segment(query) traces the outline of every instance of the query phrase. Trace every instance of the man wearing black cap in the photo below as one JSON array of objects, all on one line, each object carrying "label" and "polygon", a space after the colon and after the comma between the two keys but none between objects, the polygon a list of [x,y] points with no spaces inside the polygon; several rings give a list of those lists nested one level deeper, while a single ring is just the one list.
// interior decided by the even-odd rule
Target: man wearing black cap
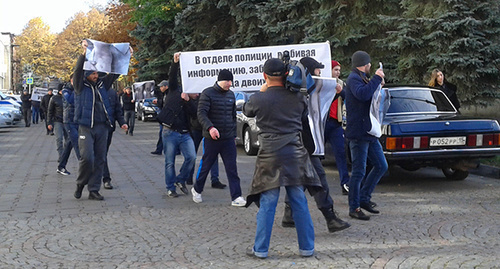
[{"label": "man wearing black cap", "polygon": [[[352,163],[352,172],[349,187],[349,214],[352,218],[356,218],[362,220],[369,220],[370,216],[365,215],[361,208],[378,215],[379,211],[375,209],[375,203],[371,202],[371,195],[375,187],[388,168],[388,167],[379,139],[367,132],[371,129],[370,112],[371,101],[374,93],[382,83],[385,75],[382,69],[378,69],[370,80],[368,76],[371,68],[370,57],[365,51],[356,51],[352,56],[352,71],[348,77],[346,88],[346,101],[347,123],[345,135],[348,140],[351,153]],[[364,180],[367,160],[369,160],[373,167]],[[361,182],[363,180],[363,187],[360,189]]]},{"label": "man wearing black cap", "polygon": [[[159,88],[159,90],[155,90],[155,95],[156,99],[152,101],[155,104],[160,108],[160,111],[163,107],[164,103],[165,93],[168,89],[169,85],[167,80],[163,80],[157,85]],[[159,137],[157,142],[155,151],[151,152],[151,154],[158,155],[162,155],[163,148],[162,135],[163,126],[160,123]]]},{"label": "man wearing black cap", "polygon": [[199,99],[197,116],[199,121],[202,126],[204,141],[204,153],[200,165],[196,181],[191,190],[194,202],[198,203],[202,203],[202,194],[207,176],[212,166],[217,160],[219,153],[223,160],[228,180],[232,204],[230,205],[240,207],[245,206],[246,202],[242,195],[236,162],[236,146],[234,140],[236,136],[236,106],[234,93],[229,89],[232,85],[233,75],[229,70],[225,69],[219,71],[217,81],[213,86],[206,89],[201,94]]},{"label": "man wearing black cap", "polygon": [[288,195],[298,237],[299,250],[300,256],[311,256],[314,252],[314,229],[312,220],[310,215],[304,190],[305,187],[313,194],[321,190],[321,183],[315,172],[307,151],[302,142],[301,131],[308,114],[306,97],[301,93],[290,91],[284,87],[284,78],[286,74],[285,64],[279,59],[273,58],[265,62],[263,75],[266,82],[258,93],[253,94],[243,108],[243,113],[249,117],[255,117],[256,123],[260,130],[258,136],[261,143],[257,157],[254,175],[247,201],[247,206],[254,202],[260,206],[257,215],[257,225],[254,245],[246,251],[248,255],[263,258],[267,258],[275,213],[281,186],[284,186]]},{"label": "man wearing black cap", "polygon": [[[336,232],[350,227],[350,225],[338,217],[334,210],[334,202],[330,194],[325,171],[321,161],[325,154],[324,147],[324,130],[325,124],[321,119],[326,118],[327,110],[323,110],[318,106],[320,95],[320,90],[308,92],[308,120],[304,122],[302,132],[302,139],[305,147],[309,154],[311,162],[321,182],[323,189],[314,195],[315,201],[318,208],[325,217],[329,232]],[[310,57],[304,57],[299,62],[306,68],[306,72],[312,76],[320,76],[324,65]],[[287,195],[285,202],[285,210],[282,222],[283,227],[294,227],[294,221],[289,200]],[[335,89],[330,89],[329,95],[323,93],[321,102],[330,103],[333,101]],[[315,84],[322,82],[317,82],[315,79]],[[313,90],[316,86],[314,84]]]}]

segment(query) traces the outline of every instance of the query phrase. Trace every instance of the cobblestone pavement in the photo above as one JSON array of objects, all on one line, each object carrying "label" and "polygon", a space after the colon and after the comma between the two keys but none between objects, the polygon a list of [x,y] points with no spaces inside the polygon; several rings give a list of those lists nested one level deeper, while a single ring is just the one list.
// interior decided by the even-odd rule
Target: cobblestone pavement
[{"label": "cobblestone pavement", "polygon": [[[158,124],[137,122],[133,137],[127,136],[120,130],[115,133],[109,156],[109,162],[115,189],[102,191],[105,201],[88,201],[86,189],[81,200],[73,198],[77,168],[76,158],[72,155],[67,167],[72,174],[68,176],[57,175],[55,137],[45,135],[43,124],[33,125],[29,128],[19,127],[0,130],[0,268],[438,268],[499,268],[500,244],[500,180],[472,175],[464,181],[455,182],[447,181],[437,169],[427,169],[411,173],[397,170],[377,186],[373,197],[382,213],[367,221],[352,220],[348,216],[347,197],[340,195],[338,176],[330,163],[325,163],[337,213],[352,224],[352,228],[336,233],[328,233],[325,222],[310,196],[309,205],[315,226],[316,250],[314,257],[305,258],[299,257],[295,229],[280,227],[284,203],[279,203],[271,243],[270,258],[263,260],[247,257],[244,250],[253,243],[257,207],[237,208],[230,206],[229,190],[212,189],[208,184],[203,194],[204,202],[196,205],[188,195],[168,199],[165,188],[163,157],[151,155],[158,133]],[[238,166],[243,192],[247,192],[252,177],[255,158],[247,156],[239,149]],[[226,183],[225,174],[221,168],[221,180]]]}]

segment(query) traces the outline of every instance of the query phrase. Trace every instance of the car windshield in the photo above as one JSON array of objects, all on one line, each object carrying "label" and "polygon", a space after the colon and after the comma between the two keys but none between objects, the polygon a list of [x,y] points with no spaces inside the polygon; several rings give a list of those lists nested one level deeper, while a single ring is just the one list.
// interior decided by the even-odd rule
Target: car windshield
[{"label": "car windshield", "polygon": [[455,112],[455,109],[451,103],[444,94],[443,92],[431,89],[392,89],[390,92],[390,99],[391,103],[387,112],[388,114],[393,113],[424,113]]}]

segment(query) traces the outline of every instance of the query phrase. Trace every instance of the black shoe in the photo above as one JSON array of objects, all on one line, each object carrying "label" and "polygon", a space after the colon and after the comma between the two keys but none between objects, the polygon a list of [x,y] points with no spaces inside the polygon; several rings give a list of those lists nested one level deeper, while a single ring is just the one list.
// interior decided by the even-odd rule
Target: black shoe
[{"label": "black shoe", "polygon": [[167,196],[170,197],[174,198],[177,197],[178,197],[178,195],[174,189],[174,191],[170,190],[167,191]]},{"label": "black shoe", "polygon": [[369,202],[372,208],[378,207],[376,206],[378,205],[374,202],[371,201]]},{"label": "black shoe", "polygon": [[133,132],[130,132],[129,135],[132,136],[133,136]]},{"label": "black shoe", "polygon": [[347,184],[342,184],[341,187],[343,196],[344,195],[348,195],[349,191],[349,185]]},{"label": "black shoe", "polygon": [[192,179],[190,180],[186,180],[186,184],[189,185],[193,185],[193,180]]},{"label": "black shoe", "polygon": [[186,186],[186,184],[178,182],[177,181],[174,185],[178,188],[186,195],[188,194],[188,190]]},{"label": "black shoe", "polygon": [[224,189],[227,185],[223,184],[219,181],[214,181],[216,182],[212,182],[212,188],[220,189]]},{"label": "black shoe", "polygon": [[374,214],[378,214],[381,212],[377,210],[368,202],[369,203],[361,203],[360,206],[363,210],[364,209],[369,212]]},{"label": "black shoe", "polygon": [[154,152],[151,152],[151,154],[156,155],[162,155],[162,154],[161,150],[160,152],[156,151],[152,151]]},{"label": "black shoe", "polygon": [[295,227],[295,223],[294,222],[291,208],[289,204],[287,203],[285,203],[284,215],[282,219],[282,227],[289,228],[291,228]]},{"label": "black shoe", "polygon": [[77,187],[74,193],[74,197],[77,199],[80,199],[85,185],[81,185],[77,184]]},{"label": "black shoe", "polygon": [[[52,136],[54,136],[54,133],[52,132],[49,134]],[[29,126],[28,125],[28,127],[29,127]]]},{"label": "black shoe", "polygon": [[99,194],[100,193],[96,191],[93,191],[89,192],[89,194],[88,199],[91,200],[104,200],[104,197],[103,196]]},{"label": "black shoe", "polygon": [[370,218],[370,216],[365,215],[361,209],[359,208],[358,208],[353,212],[349,212],[349,215],[350,217],[362,220],[369,220]]},{"label": "black shoe", "polygon": [[109,181],[105,182],[104,181],[103,187],[106,189],[113,189],[113,187]]},{"label": "black shoe", "polygon": [[327,220],[327,227],[330,233],[331,233],[343,230],[349,228],[351,225],[337,217]]}]

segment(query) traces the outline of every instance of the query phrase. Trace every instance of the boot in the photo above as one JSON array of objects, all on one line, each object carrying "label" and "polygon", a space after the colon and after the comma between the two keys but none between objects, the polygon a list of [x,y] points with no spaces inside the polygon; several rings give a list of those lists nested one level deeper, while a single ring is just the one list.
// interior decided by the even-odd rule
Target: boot
[{"label": "boot", "polygon": [[323,208],[319,210],[323,213],[323,214],[326,220],[328,229],[331,233],[338,231],[340,231],[349,227],[350,227],[350,224],[344,221],[337,217],[335,212],[332,207],[328,208]]},{"label": "boot", "polygon": [[282,221],[282,226],[285,227],[295,227],[295,223],[294,222],[291,208],[289,204],[285,202],[285,206],[284,215]]}]

